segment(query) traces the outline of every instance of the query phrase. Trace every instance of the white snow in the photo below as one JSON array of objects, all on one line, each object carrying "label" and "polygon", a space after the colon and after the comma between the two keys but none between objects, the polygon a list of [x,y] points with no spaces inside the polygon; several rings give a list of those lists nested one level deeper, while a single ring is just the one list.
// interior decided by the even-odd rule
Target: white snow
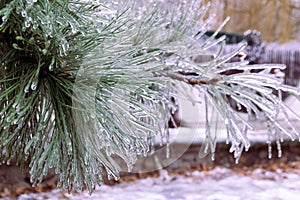
[{"label": "white snow", "polygon": [[249,172],[247,176],[236,173],[228,169],[222,168],[217,168],[206,173],[202,172],[188,172],[186,176],[178,175],[174,177],[167,175],[163,170],[163,175],[157,178],[151,178],[141,179],[134,182],[128,182],[111,186],[103,186],[98,188],[90,197],[87,192],[71,194],[63,194],[57,190],[48,193],[30,194],[24,194],[18,198],[24,200],[31,199],[49,199],[54,200],[63,198],[73,200],[86,199],[95,200],[93,199],[110,200],[137,199],[150,200],[225,200],[256,200],[260,199],[269,200],[274,200],[297,199],[300,195],[300,173],[286,173],[279,170],[272,172],[259,169]]}]

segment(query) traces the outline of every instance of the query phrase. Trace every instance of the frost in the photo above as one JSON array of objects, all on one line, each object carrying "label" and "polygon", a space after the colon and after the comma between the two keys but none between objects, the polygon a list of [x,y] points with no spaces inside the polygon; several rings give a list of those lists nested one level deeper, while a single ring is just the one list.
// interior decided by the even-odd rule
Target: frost
[{"label": "frost", "polygon": [[[11,13],[15,10],[21,22],[21,32],[14,36],[18,42],[12,44],[12,52],[23,53],[25,47],[39,47],[34,51],[24,52],[25,57],[31,52],[37,61],[36,65],[22,66],[22,62],[16,61],[16,66],[6,66],[4,61],[0,72],[4,80],[0,81],[2,114],[0,123],[4,131],[1,135],[2,145],[16,146],[15,142],[24,137],[22,142],[28,145],[19,145],[19,151],[29,154],[31,171],[31,181],[35,184],[41,182],[49,167],[54,167],[59,177],[58,186],[68,190],[82,189],[84,183],[90,192],[103,182],[103,170],[108,174],[109,179],[118,179],[121,171],[131,171],[138,157],[154,155],[156,146],[164,147],[166,161],[173,156],[169,123],[178,128],[173,116],[178,110],[177,99],[181,98],[190,101],[196,105],[202,104],[205,108],[197,117],[205,119],[202,133],[205,138],[205,144],[198,154],[200,158],[210,153],[213,160],[219,133],[219,126],[223,126],[227,142],[231,144],[230,150],[238,163],[242,152],[250,147],[249,133],[254,130],[257,122],[263,124],[268,132],[269,151],[271,156],[271,142],[276,141],[278,156],[282,154],[280,144],[283,138],[299,139],[299,132],[287,112],[294,112],[283,104],[283,93],[287,92],[299,99],[299,89],[282,84],[282,65],[248,65],[251,61],[241,51],[254,51],[253,58],[258,59],[257,51],[264,50],[257,45],[252,49],[244,44],[226,49],[225,37],[215,39],[216,35],[229,19],[225,20],[211,37],[205,38],[204,33],[211,28],[214,15],[206,18],[211,3],[200,8],[202,1],[198,0],[188,1],[88,1],[69,1],[65,4],[31,0],[19,5],[13,0],[4,10],[6,14],[2,16],[4,26]],[[189,93],[194,89],[204,98],[196,99]],[[23,40],[23,36],[32,31],[40,34],[38,38],[34,34]],[[126,168],[114,158],[119,157],[124,161]],[[155,169],[164,167],[156,159]],[[236,55],[240,55],[243,60],[234,61]],[[15,58],[9,54],[5,58]],[[14,155],[8,155],[6,161]],[[25,40],[29,45],[22,45]],[[56,12],[59,7],[62,12]],[[251,33],[249,37],[253,40]]]}]

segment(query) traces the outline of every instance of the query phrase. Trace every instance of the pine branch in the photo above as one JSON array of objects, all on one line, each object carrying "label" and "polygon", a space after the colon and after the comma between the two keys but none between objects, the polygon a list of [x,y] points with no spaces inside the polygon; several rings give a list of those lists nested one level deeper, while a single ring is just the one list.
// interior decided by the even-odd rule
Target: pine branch
[{"label": "pine branch", "polygon": [[223,79],[220,78],[222,77],[214,77],[208,80],[203,79],[199,79],[191,77],[188,77],[180,74],[187,74],[183,72],[176,73],[172,73],[166,72],[165,75],[166,76],[171,78],[172,79],[185,82],[186,83],[192,85],[211,84],[215,84]]},{"label": "pine branch", "polygon": [[[205,104],[211,107],[222,117],[228,133],[228,139],[232,144],[231,150],[238,160],[244,148],[248,149],[250,145],[247,135],[248,129],[253,128],[251,121],[232,108],[228,96],[232,98],[239,108],[244,107],[249,117],[253,116],[268,123],[270,141],[274,137],[278,142],[285,134],[294,139],[299,137],[299,132],[292,123],[282,124],[278,121],[281,114],[288,120],[287,113],[291,110],[281,101],[281,92],[287,92],[300,98],[299,90],[293,87],[283,85],[279,78],[270,73],[273,68],[284,69],[279,65],[249,65],[245,62],[228,63],[229,60],[242,50],[243,46],[228,55],[222,54],[225,45],[224,38],[219,39],[211,38],[205,40],[201,37],[211,26],[212,17],[205,18],[210,5],[201,7],[198,0],[179,2],[167,2],[155,1],[150,5],[139,1],[115,2],[102,0],[94,3],[82,0],[64,1],[60,0],[44,1],[7,0],[0,3],[0,78],[0,160],[8,163],[13,160],[22,165],[29,163],[31,170],[31,182],[39,184],[50,168],[54,167],[59,177],[58,185],[69,190],[83,189],[85,184],[90,192],[103,181],[102,175],[104,169],[110,177],[117,179],[121,169],[111,155],[121,157],[131,169],[138,156],[146,156],[153,153],[154,139],[158,134],[168,145],[168,125],[177,106],[172,99],[186,94],[184,89],[178,89],[182,84],[186,88],[195,88],[205,96]],[[208,109],[206,109],[206,131],[207,143],[213,151],[216,140],[212,135],[210,126],[215,122],[208,120]],[[195,63],[195,57],[213,55],[211,59]],[[210,47],[218,47],[217,51],[210,52]],[[241,72],[234,74],[226,73],[232,70]],[[274,89],[279,95],[273,94]]]}]

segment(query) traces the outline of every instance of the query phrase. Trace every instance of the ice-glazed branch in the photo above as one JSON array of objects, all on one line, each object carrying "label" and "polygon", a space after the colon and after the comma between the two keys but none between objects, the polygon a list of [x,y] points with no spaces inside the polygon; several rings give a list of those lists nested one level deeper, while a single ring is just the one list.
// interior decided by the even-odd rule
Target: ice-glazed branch
[{"label": "ice-glazed branch", "polygon": [[187,75],[190,75],[186,72],[166,72],[165,71],[164,76],[169,77],[172,79],[180,81],[187,83],[191,85],[209,84],[211,84],[213,85],[222,80],[223,79],[219,76],[214,77],[210,79],[202,79],[204,78],[197,76],[199,77],[195,76],[193,77]]}]

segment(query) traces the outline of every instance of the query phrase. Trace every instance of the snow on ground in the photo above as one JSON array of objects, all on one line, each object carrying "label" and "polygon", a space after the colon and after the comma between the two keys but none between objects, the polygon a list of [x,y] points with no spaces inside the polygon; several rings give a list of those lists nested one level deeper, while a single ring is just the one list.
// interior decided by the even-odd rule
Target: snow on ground
[{"label": "snow on ground", "polygon": [[62,194],[58,189],[48,193],[30,194],[25,194],[19,197],[20,200],[37,199],[52,199],[50,200],[66,199],[75,200],[84,199],[95,200],[93,199],[110,200],[137,199],[150,200],[237,200],[257,200],[261,199],[268,200],[283,200],[298,199],[300,195],[300,173],[287,173],[283,172],[279,169],[275,172],[265,171],[261,169],[257,169],[245,176],[234,172],[228,169],[221,168],[217,168],[206,173],[196,171],[187,173],[186,176],[179,175],[175,176],[170,176],[163,170],[160,177],[156,178],[152,178],[140,179],[134,182],[127,182],[111,186],[103,186],[98,188],[90,197],[87,192],[71,194]]}]

